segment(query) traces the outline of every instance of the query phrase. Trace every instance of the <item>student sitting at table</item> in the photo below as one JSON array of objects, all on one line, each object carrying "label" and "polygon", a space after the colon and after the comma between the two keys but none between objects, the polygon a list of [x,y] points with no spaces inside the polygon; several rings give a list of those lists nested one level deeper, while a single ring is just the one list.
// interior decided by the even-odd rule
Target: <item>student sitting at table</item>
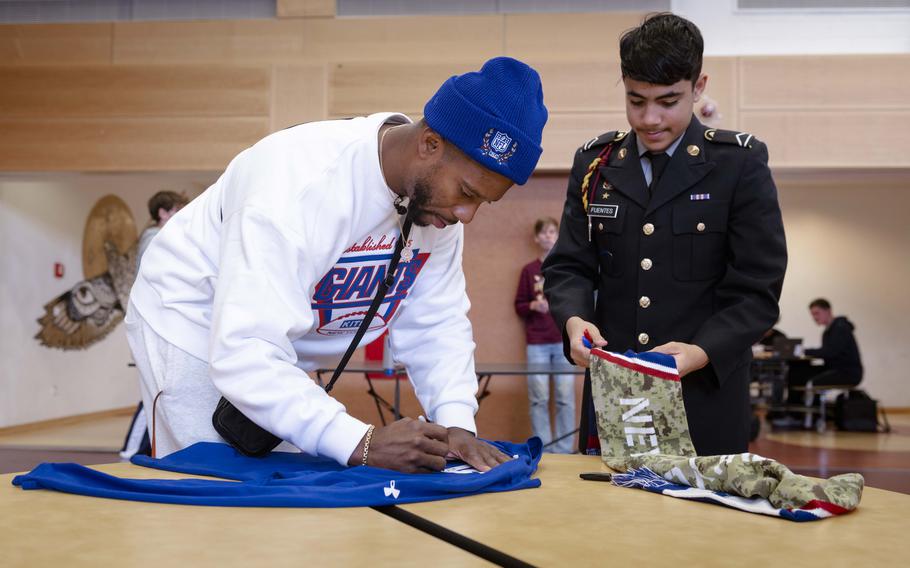
[{"label": "student sitting at table", "polygon": [[[789,387],[802,387],[811,381],[813,385],[835,385],[849,387],[858,385],[863,377],[863,368],[857,343],[854,334],[855,325],[844,316],[834,316],[830,302],[823,298],[818,298],[809,303],[809,311],[816,324],[825,327],[822,338],[822,345],[818,348],[805,349],[806,356],[825,360],[823,366],[792,366],[787,380]],[[803,391],[791,389],[788,395],[788,404],[800,404],[804,402]]]}]

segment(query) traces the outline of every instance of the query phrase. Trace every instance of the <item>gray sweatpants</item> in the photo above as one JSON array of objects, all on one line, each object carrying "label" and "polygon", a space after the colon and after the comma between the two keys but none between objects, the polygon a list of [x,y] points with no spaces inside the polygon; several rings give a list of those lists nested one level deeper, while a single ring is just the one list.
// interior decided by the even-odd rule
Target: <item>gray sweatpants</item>
[{"label": "gray sweatpants", "polygon": [[171,344],[155,333],[130,302],[125,320],[129,345],[141,379],[141,390],[143,405],[148,415],[149,432],[156,457],[162,457],[200,441],[225,442],[214,429],[211,422],[211,416],[221,396],[209,377],[208,364]]}]

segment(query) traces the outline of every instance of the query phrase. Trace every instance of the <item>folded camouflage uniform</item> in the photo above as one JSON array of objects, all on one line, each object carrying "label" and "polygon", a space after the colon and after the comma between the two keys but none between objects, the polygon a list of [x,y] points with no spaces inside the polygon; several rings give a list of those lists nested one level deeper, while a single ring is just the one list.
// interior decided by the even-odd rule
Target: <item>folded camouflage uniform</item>
[{"label": "folded camouflage uniform", "polygon": [[861,499],[864,482],[862,475],[854,473],[838,475],[825,480],[817,480],[794,473],[778,462],[750,453],[728,455],[695,457],[687,457],[653,454],[606,459],[607,466],[625,473],[613,475],[613,484],[640,488],[670,496],[711,502],[751,512],[782,517],[796,521],[816,520],[850,512],[857,507]]},{"label": "folded camouflage uniform", "polygon": [[602,457],[605,461],[611,457],[659,453],[693,457],[696,453],[690,437],[679,377],[674,358],[670,355],[652,352],[638,353],[631,351],[621,354],[592,348],[590,367],[591,384]]}]

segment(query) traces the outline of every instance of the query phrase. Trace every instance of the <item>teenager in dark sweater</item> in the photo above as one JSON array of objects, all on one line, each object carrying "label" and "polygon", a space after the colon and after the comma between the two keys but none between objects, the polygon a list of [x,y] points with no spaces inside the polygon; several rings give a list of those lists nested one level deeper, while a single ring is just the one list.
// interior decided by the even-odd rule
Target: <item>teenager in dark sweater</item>
[{"label": "teenager in dark sweater", "polygon": [[[832,380],[824,384],[834,384],[855,385],[859,384],[863,376],[863,368],[857,343],[853,333],[855,326],[844,316],[833,317],[831,304],[822,297],[811,302],[809,308],[815,323],[825,327],[823,334],[821,347],[813,349],[806,349],[806,355],[821,358],[825,360],[824,371]],[[818,380],[814,379],[817,384],[821,384]]]},{"label": "teenager in dark sweater", "polygon": [[[809,304],[809,311],[816,324],[826,327],[822,337],[822,344],[820,348],[805,349],[805,355],[824,359],[824,366],[792,366],[788,378],[788,386],[804,386],[811,380],[813,385],[832,385],[857,386],[863,378],[863,368],[857,343],[853,333],[855,326],[844,316],[833,317],[830,301],[819,297]],[[790,390],[787,403],[796,405],[804,403],[803,392]]]}]

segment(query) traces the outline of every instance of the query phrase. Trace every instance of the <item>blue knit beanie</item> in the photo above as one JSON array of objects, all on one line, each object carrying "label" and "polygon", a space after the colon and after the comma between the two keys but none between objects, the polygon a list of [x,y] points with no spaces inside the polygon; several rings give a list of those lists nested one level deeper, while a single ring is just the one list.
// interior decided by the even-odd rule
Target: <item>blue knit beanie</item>
[{"label": "blue knit beanie", "polygon": [[497,57],[486,62],[479,72],[471,72],[449,78],[424,106],[424,119],[430,127],[481,165],[506,177],[520,185],[525,183],[535,168],[541,153],[541,135],[549,113],[543,103],[542,85],[538,73],[526,64],[510,57]]}]

